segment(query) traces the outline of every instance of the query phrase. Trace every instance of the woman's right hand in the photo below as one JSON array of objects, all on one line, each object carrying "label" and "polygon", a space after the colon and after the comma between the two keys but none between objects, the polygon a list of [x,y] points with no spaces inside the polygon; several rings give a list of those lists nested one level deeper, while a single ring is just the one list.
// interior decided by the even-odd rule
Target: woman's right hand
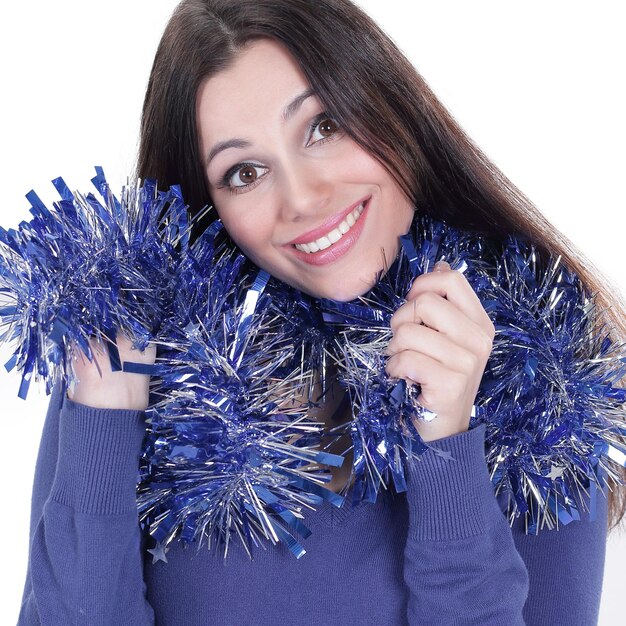
[{"label": "woman's right hand", "polygon": [[[95,408],[138,410],[146,410],[148,406],[150,375],[131,373],[121,371],[113,372],[110,365],[108,350],[104,342],[99,342],[94,338],[90,338],[90,346],[94,356],[91,362],[76,345],[71,352],[72,365],[77,382],[72,386],[68,386],[67,395],[70,400]],[[156,357],[156,345],[148,345],[144,351],[132,348],[132,342],[124,335],[118,334],[116,342],[119,352],[121,362],[128,361],[147,364],[154,364]]]}]

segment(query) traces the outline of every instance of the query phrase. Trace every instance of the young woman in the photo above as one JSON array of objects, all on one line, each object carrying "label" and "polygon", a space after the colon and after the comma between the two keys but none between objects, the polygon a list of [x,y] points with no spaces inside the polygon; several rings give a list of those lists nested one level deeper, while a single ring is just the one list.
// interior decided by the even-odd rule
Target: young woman
[{"label": "young woman", "polygon": [[[592,624],[597,621],[607,527],[620,521],[624,511],[623,491],[599,499],[597,515],[536,536],[526,535],[520,522],[511,529],[497,506],[484,458],[484,427],[468,429],[471,408],[492,347],[495,327],[463,275],[445,265],[418,278],[393,318],[387,373],[422,384],[421,404],[439,414],[432,423],[415,422],[422,437],[458,460],[452,464],[428,453],[408,471],[410,487],[406,494],[381,496],[378,502],[334,511],[324,505],[306,519],[313,532],[302,560],[275,546],[250,558],[234,550],[228,558],[178,545],[145,560],[135,506],[136,473],[148,400],[148,377],[108,372],[107,359],[99,358],[104,377],[85,362],[76,362],[79,383],[72,389],[56,388],[46,419],[34,487],[30,562],[19,624],[336,624]],[[144,104],[138,176],[157,179],[163,187],[178,183],[193,211],[212,203],[233,240],[251,260],[277,278],[312,295],[346,301],[367,292],[386,259],[393,259],[417,209],[462,229],[503,237],[515,233],[529,238],[542,251],[560,254],[610,311],[618,333],[625,333],[622,311],[598,276],[589,272],[581,256],[469,140],[396,47],[369,18],[347,0],[183,0],[170,21],[157,52]],[[341,399],[322,405],[319,417],[329,422]],[[330,487],[343,490],[350,476],[339,470]],[[121,358],[139,360],[120,338]],[[155,351],[146,351],[141,358],[151,363]]]}]

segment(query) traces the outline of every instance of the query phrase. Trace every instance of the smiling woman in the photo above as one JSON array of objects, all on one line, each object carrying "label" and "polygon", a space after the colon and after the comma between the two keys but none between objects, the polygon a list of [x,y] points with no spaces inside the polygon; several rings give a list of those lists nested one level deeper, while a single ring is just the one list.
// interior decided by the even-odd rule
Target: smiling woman
[{"label": "smiling woman", "polygon": [[[581,520],[535,535],[527,534],[521,519],[510,527],[497,504],[485,458],[485,425],[470,428],[470,415],[496,332],[487,311],[463,275],[444,263],[418,278],[390,320],[393,337],[387,346],[389,376],[421,384],[420,403],[438,416],[431,424],[415,423],[422,439],[436,445],[407,469],[409,491],[381,493],[376,503],[333,509],[325,503],[305,516],[313,535],[305,540],[308,553],[297,562],[282,544],[257,551],[253,561],[234,546],[225,560],[210,550],[196,551],[173,541],[166,555],[157,545],[148,552],[137,522],[134,495],[148,397],[130,393],[146,383],[122,371],[101,378],[86,370],[74,390],[55,389],[46,420],[34,488],[29,565],[19,623],[168,625],[233,624],[506,624],[588,626],[598,621],[607,529],[624,515],[623,489],[598,498],[595,511],[581,511]],[[313,296],[348,301],[365,294],[400,251],[400,237],[412,226],[416,215],[428,215],[457,228],[499,240],[514,234],[536,244],[539,258],[560,254],[608,311],[616,341],[626,336],[624,309],[601,275],[475,145],[388,36],[350,0],[183,0],[171,17],[157,51],[144,102],[137,175],[157,180],[162,189],[179,183],[193,213],[212,203],[231,238],[251,261],[280,280]],[[340,391],[322,400],[316,414],[328,429],[351,418],[348,395]],[[346,493],[350,486],[350,475],[335,473],[330,489]],[[197,227],[197,237],[216,215],[209,214]]]},{"label": "smiling woman", "polygon": [[[202,82],[197,97],[197,125],[201,155],[208,154],[206,173],[209,193],[228,232],[249,258],[278,278],[312,295],[341,300],[353,299],[372,286],[386,259],[394,259],[399,250],[399,236],[407,232],[413,216],[413,204],[383,165],[350,137],[324,108],[295,60],[284,46],[272,40],[259,40],[246,47],[226,69]],[[271,85],[271,89],[259,91],[258,84]]]}]

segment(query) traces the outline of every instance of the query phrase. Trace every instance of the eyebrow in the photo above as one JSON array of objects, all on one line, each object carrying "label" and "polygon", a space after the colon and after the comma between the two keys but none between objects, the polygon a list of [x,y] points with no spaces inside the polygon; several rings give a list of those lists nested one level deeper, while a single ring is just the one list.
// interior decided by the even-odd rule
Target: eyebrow
[{"label": "eyebrow", "polygon": [[[282,113],[281,118],[284,123],[293,117],[301,107],[305,100],[314,95],[316,93],[311,87],[294,98],[285,108]],[[231,139],[219,142],[210,150],[206,163],[207,166],[218,153],[231,148],[246,148],[252,146],[248,140],[236,138]]]},{"label": "eyebrow", "polygon": [[299,95],[290,103],[286,106],[282,114],[282,118],[283,122],[287,121],[295,115],[305,100],[314,95],[315,95],[315,91],[311,87]]}]

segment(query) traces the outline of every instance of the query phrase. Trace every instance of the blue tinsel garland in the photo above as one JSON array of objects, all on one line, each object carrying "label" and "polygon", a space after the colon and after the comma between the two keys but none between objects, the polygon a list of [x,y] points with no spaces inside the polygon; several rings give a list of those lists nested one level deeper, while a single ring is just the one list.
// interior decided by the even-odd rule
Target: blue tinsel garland
[{"label": "blue tinsel garland", "polygon": [[[262,540],[283,541],[297,557],[305,551],[294,535],[308,536],[302,511],[326,499],[339,506],[343,498],[323,488],[330,467],[343,461],[319,448],[322,425],[307,417],[312,379],[324,377],[328,364],[333,363],[352,402],[353,500],[374,501],[382,487],[405,491],[405,465],[433,446],[422,442],[413,425],[415,388],[386,377],[384,349],[391,336],[388,319],[403,302],[413,279],[443,257],[466,276],[497,328],[494,346],[477,396],[470,427],[486,423],[486,458],[496,493],[510,520],[526,514],[528,533],[576,520],[583,508],[594,505],[597,490],[620,481],[616,466],[626,464],[624,408],[626,392],[614,384],[624,376],[625,352],[592,324],[593,302],[576,277],[557,258],[543,259],[532,246],[515,237],[500,243],[418,215],[397,259],[369,293],[351,303],[312,300],[259,272],[220,237],[217,222],[192,247],[189,243],[190,222],[177,187],[161,194],[151,182],[129,186],[117,201],[99,169],[95,182],[105,201],[70,192],[60,178],[56,183],[62,198],[51,212],[31,193],[33,219],[16,230],[0,230],[0,289],[6,296],[0,315],[5,339],[17,345],[7,369],[17,366],[24,376],[19,396],[25,397],[33,371],[46,379],[48,388],[60,378],[71,379],[68,346],[77,344],[89,355],[89,335],[102,335],[112,341],[123,330],[142,348],[150,340],[160,348],[155,366],[124,364],[123,369],[154,375],[137,503],[143,527],[158,541],[154,551],[162,556],[172,538],[223,547],[225,554],[232,539],[238,537],[248,552]],[[111,349],[113,367],[121,367]]]},{"label": "blue tinsel garland", "polygon": [[153,182],[128,186],[119,200],[111,193],[101,168],[96,168],[96,176],[92,181],[102,198],[102,203],[92,194],[72,193],[61,177],[53,181],[61,199],[49,210],[33,190],[27,195],[33,217],[29,222],[21,222],[17,230],[0,228],[0,293],[4,294],[0,314],[0,327],[6,327],[0,339],[15,345],[14,354],[5,366],[8,371],[16,367],[23,373],[18,395],[25,399],[33,373],[46,379],[47,393],[60,378],[71,382],[70,347],[75,344],[92,360],[89,336],[107,340],[113,371],[121,368],[115,344],[116,332],[125,332],[141,350],[145,347],[162,323],[163,303],[170,300],[176,289],[176,266],[186,253],[191,225],[178,187],[173,187],[166,193],[158,192]]},{"label": "blue tinsel garland", "polygon": [[614,462],[624,465],[624,406],[626,390],[614,385],[626,374],[626,351],[592,326],[593,301],[577,277],[555,257],[543,258],[532,244],[510,235],[503,243],[482,235],[461,231],[428,217],[417,215],[409,233],[402,238],[402,253],[371,291],[352,303],[321,301],[325,317],[337,330],[332,349],[343,382],[353,400],[354,500],[375,500],[379,490],[393,481],[396,489],[405,490],[404,467],[397,458],[413,459],[430,447],[413,430],[411,416],[425,417],[412,401],[419,389],[390,379],[386,374],[384,349],[391,337],[389,318],[402,305],[415,277],[432,269],[435,262],[443,258],[456,270],[464,273],[497,328],[494,344],[475,402],[470,428],[486,423],[486,457],[495,491],[510,522],[524,514],[528,534],[579,519],[581,510],[594,509],[598,489],[604,489],[609,482],[621,483]]},{"label": "blue tinsel garland", "polygon": [[272,294],[267,288],[269,274],[252,269],[241,254],[216,242],[221,226],[216,221],[195,243],[180,273],[179,288],[168,309],[167,320],[157,336],[161,349],[157,366],[158,383],[148,415],[148,436],[141,462],[142,474],[138,494],[140,520],[158,544],[156,549],[161,555],[178,532],[184,542],[222,546],[226,557],[232,536],[240,538],[247,553],[262,540],[283,541],[297,558],[306,552],[294,535],[310,536],[310,532],[301,520],[301,510],[326,500],[339,507],[344,499],[323,486],[330,478],[328,466],[340,466],[344,458],[321,451],[322,424],[307,416],[312,402],[313,372],[302,368],[297,356],[304,342],[295,343],[294,308],[280,285],[275,285]]}]

